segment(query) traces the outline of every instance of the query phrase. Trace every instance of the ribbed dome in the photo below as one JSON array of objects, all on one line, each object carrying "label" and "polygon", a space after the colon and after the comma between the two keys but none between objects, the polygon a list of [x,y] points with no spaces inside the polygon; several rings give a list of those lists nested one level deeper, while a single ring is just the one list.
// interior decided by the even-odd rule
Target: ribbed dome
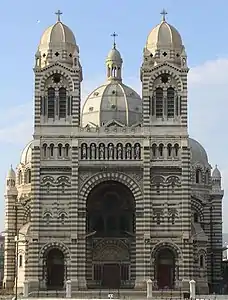
[{"label": "ribbed dome", "polygon": [[33,142],[32,141],[28,143],[22,152],[21,157],[20,163],[25,165],[31,162],[32,156],[32,144]]},{"label": "ribbed dome", "polygon": [[191,153],[191,162],[192,164],[199,163],[205,166],[209,165],[208,164],[208,157],[206,152],[202,145],[197,141],[191,138],[189,138],[189,145]]},{"label": "ribbed dome", "polygon": [[101,126],[105,125],[109,121],[114,120],[126,126],[130,126],[137,123],[141,121],[142,107],[142,102],[140,97],[134,90],[129,87],[125,85],[120,81],[109,81],[96,89],[90,94],[85,103],[82,112],[82,126],[86,126],[89,122],[97,126]]},{"label": "ribbed dome", "polygon": [[51,26],[46,29],[43,34],[40,41],[40,47],[44,47],[50,45],[48,44],[57,45],[61,43],[65,43],[69,44],[76,45],[76,42],[75,37],[73,33],[69,27],[62,23],[63,22],[58,21],[58,22]]},{"label": "ribbed dome", "polygon": [[155,50],[159,49],[166,50],[171,49],[178,50],[182,51],[183,46],[181,37],[179,33],[174,27],[163,20],[163,21],[154,28],[152,30],[148,36],[146,44],[146,48],[151,52],[155,52]]},{"label": "ribbed dome", "polygon": [[[60,21],[60,16],[58,16],[57,22],[46,29],[42,35],[38,48],[36,55],[36,65],[42,68],[47,66],[58,61],[59,62],[65,64],[71,68],[74,64],[75,58],[77,58],[79,53],[79,49],[76,43],[75,37],[71,29]],[[57,15],[61,14],[58,11]]]}]

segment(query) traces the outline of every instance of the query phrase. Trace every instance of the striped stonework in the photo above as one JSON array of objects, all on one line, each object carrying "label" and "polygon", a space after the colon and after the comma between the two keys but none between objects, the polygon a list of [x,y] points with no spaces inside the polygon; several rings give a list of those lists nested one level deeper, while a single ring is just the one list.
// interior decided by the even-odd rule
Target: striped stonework
[{"label": "striped stonework", "polygon": [[[71,280],[72,294],[81,290],[126,289],[146,291],[146,281],[151,278],[154,293],[166,290],[189,292],[189,279],[195,279],[198,293],[205,294],[209,291],[214,292],[219,285],[221,274],[222,220],[222,200],[221,177],[218,170],[212,175],[206,152],[199,143],[188,137],[188,113],[186,53],[183,48],[166,50],[153,48],[156,42],[147,43],[141,69],[142,101],[132,102],[134,112],[128,107],[126,113],[128,119],[135,120],[135,112],[139,113],[142,109],[141,124],[137,123],[131,126],[126,126],[117,119],[109,120],[109,116],[125,114],[112,103],[113,99],[124,100],[113,89],[101,113],[108,122],[99,127],[94,125],[91,119],[85,128],[81,124],[81,93],[82,71],[78,55],[78,48],[70,31],[67,36],[71,41],[66,45],[65,40],[53,46],[49,41],[50,35],[48,30],[42,40],[48,41],[47,50],[42,46],[36,54],[34,109],[34,133],[33,140],[24,150],[15,174],[12,169],[7,176],[5,198],[5,231],[4,284],[6,289],[13,289],[15,282],[16,266],[19,274],[19,290],[23,291],[24,281],[28,282],[29,293],[65,290],[67,280]],[[20,247],[20,258],[16,257],[15,234],[27,244]],[[110,55],[119,57],[118,49],[112,49]],[[171,27],[170,32],[179,39],[179,35]],[[92,105],[87,112],[87,116],[94,113]],[[53,28],[60,25],[60,31],[63,25],[57,22]],[[60,44],[64,47],[56,52]],[[120,71],[113,68],[107,71]],[[99,90],[95,92],[100,97]]]}]

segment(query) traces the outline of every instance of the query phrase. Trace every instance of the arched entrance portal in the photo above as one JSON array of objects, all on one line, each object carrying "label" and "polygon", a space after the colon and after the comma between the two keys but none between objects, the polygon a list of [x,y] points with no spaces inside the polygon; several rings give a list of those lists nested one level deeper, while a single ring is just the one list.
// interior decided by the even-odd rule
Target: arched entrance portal
[{"label": "arched entrance portal", "polygon": [[92,189],[87,199],[87,232],[92,235],[87,241],[87,281],[93,282],[93,287],[101,288],[119,288],[124,287],[124,283],[130,281],[130,267],[134,270],[134,259],[132,259],[132,250],[135,245],[135,203],[134,198],[130,190],[122,183],[110,180],[99,184]]},{"label": "arched entrance portal", "polygon": [[50,250],[47,254],[46,260],[47,272],[47,288],[49,289],[53,289],[58,290],[63,288],[64,282],[64,255],[62,251],[57,248],[55,248]]},{"label": "arched entrance portal", "polygon": [[171,289],[174,287],[175,277],[175,256],[172,250],[168,248],[164,248],[159,251],[157,255],[156,262],[157,284],[159,289]]}]

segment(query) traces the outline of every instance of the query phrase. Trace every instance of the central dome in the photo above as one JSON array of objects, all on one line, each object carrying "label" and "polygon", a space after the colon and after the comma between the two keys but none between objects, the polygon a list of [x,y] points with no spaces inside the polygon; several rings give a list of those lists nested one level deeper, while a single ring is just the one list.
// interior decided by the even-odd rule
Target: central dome
[{"label": "central dome", "polygon": [[107,77],[107,82],[96,89],[89,95],[83,107],[82,114],[82,126],[84,127],[88,125],[97,126],[105,126],[111,123],[120,126],[131,126],[141,122],[142,114],[142,102],[140,96],[131,88],[122,83],[122,73],[121,75],[123,61],[120,52],[116,48],[115,40],[114,44],[106,59]]},{"label": "central dome", "polygon": [[87,124],[91,124],[97,126],[104,126],[108,122],[113,120],[125,126],[130,126],[135,124],[141,121],[142,107],[142,102],[140,96],[132,89],[121,82],[113,80],[108,82],[94,90],[89,96],[86,101],[83,107],[82,114],[82,127],[86,126]]}]

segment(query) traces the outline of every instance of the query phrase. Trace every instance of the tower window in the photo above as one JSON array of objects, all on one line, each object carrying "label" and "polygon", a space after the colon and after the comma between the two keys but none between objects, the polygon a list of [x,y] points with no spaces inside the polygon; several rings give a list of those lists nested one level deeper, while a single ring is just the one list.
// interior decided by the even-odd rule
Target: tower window
[{"label": "tower window", "polygon": [[159,156],[162,157],[163,157],[163,154],[164,146],[165,145],[161,144],[159,146]]},{"label": "tower window", "polygon": [[66,89],[64,88],[60,88],[59,91],[59,118],[65,118],[66,116]]},{"label": "tower window", "polygon": [[62,157],[62,144],[58,144],[58,156],[61,157]]},{"label": "tower window", "polygon": [[43,156],[46,157],[47,157],[47,144],[43,144]]},{"label": "tower window", "polygon": [[152,147],[152,155],[154,159],[156,156],[157,145],[155,144],[153,144]]},{"label": "tower window", "polygon": [[22,267],[23,261],[23,256],[21,255],[19,255],[19,267]]},{"label": "tower window", "polygon": [[195,212],[194,215],[194,223],[198,223],[199,222],[199,218],[198,213]]},{"label": "tower window", "polygon": [[70,52],[69,57],[72,57],[72,54]]},{"label": "tower window", "polygon": [[54,155],[54,144],[50,144],[50,157],[53,157]]},{"label": "tower window", "polygon": [[177,158],[179,154],[179,146],[180,145],[176,144],[174,146],[174,156]]},{"label": "tower window", "polygon": [[161,88],[157,88],[156,91],[156,117],[158,118],[162,118],[163,116],[163,89]]},{"label": "tower window", "polygon": [[200,263],[200,268],[204,268],[204,255],[201,254],[199,259]]},{"label": "tower window", "polygon": [[169,144],[167,146],[167,155],[169,159],[172,155],[172,146],[173,145]]},{"label": "tower window", "polygon": [[48,118],[54,118],[55,112],[55,89],[53,88],[49,88],[48,91]]},{"label": "tower window", "polygon": [[169,118],[173,118],[174,116],[174,104],[175,96],[175,92],[173,88],[168,88],[167,91],[167,117]]},{"label": "tower window", "polygon": [[59,52],[56,52],[55,55],[57,57],[60,55]]},{"label": "tower window", "polygon": [[68,157],[69,157],[69,144],[66,144],[65,147],[65,156]]},{"label": "tower window", "polygon": [[167,52],[163,52],[163,56],[166,57],[168,55]]},{"label": "tower window", "polygon": [[196,172],[196,183],[201,183],[202,179],[202,173],[200,169],[197,169]]}]

